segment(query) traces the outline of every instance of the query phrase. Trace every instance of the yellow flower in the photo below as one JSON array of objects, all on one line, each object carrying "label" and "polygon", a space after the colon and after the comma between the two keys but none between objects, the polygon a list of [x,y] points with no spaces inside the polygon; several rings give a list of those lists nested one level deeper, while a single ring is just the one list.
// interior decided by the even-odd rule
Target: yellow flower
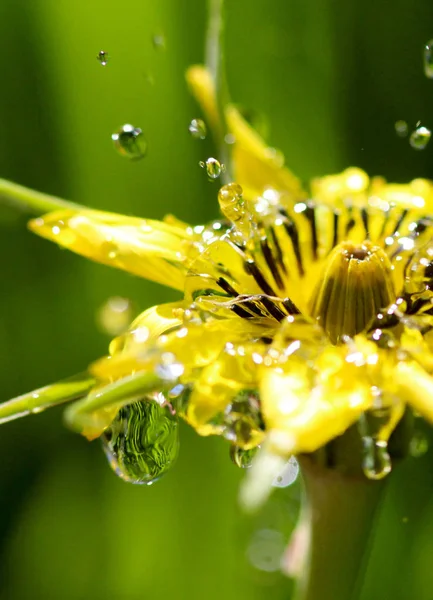
[{"label": "yellow flower", "polygon": [[[0,422],[62,402],[78,398],[65,413],[69,425],[89,438],[102,437],[113,466],[125,479],[147,483],[164,472],[175,458],[177,447],[176,412],[203,435],[222,434],[237,448],[248,451],[262,444],[276,457],[315,452],[358,422],[366,453],[363,471],[371,478],[380,478],[391,469],[386,444],[408,407],[433,422],[433,242],[433,183],[419,178],[406,185],[390,184],[355,168],[313,181],[307,190],[284,165],[280,152],[268,147],[231,104],[225,108],[225,122],[235,141],[232,150],[234,181],[220,189],[218,197],[223,218],[205,226],[189,226],[169,216],[160,222],[102,212],[66,204],[30,222],[30,230],[79,254],[182,291],[182,300],[148,309],[133,322],[127,333],[111,341],[109,355],[93,363],[85,374],[22,396],[0,406]],[[223,129],[210,76],[202,66],[190,68],[187,79],[215,131]],[[31,193],[6,182],[0,184],[1,196],[21,196]]]}]

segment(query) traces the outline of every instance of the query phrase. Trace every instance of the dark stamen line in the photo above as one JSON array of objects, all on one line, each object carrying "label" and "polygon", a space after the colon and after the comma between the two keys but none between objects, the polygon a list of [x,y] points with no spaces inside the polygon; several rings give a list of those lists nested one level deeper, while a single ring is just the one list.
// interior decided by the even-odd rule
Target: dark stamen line
[{"label": "dark stamen line", "polygon": [[332,248],[334,248],[338,243],[338,229],[339,219],[339,215],[336,211],[334,214],[333,229],[334,227],[333,235]]},{"label": "dark stamen line", "polygon": [[299,314],[300,314],[300,310],[297,307],[289,298],[285,298],[282,302],[283,305],[290,315]]},{"label": "dark stamen line", "polygon": [[286,275],[288,275],[288,272],[286,266],[284,262],[283,255],[279,241],[275,231],[274,227],[270,227],[269,229],[275,249],[277,257],[277,260],[281,268],[285,274]]},{"label": "dark stamen line", "polygon": [[[239,295],[236,291],[230,284],[227,280],[222,277],[220,277],[216,282],[224,291],[233,297],[237,297]],[[231,309],[234,313],[243,318],[248,319],[252,316],[243,308],[234,304]]]},{"label": "dark stamen line", "polygon": [[318,252],[318,239],[316,222],[315,215],[315,211],[314,207],[308,206],[304,213],[310,223],[312,236],[312,243],[313,257],[317,260]]},{"label": "dark stamen line", "polygon": [[404,209],[401,214],[393,231],[392,234],[393,235],[397,232],[402,224],[408,213],[409,212],[408,209]]},{"label": "dark stamen line", "polygon": [[262,304],[271,315],[273,317],[278,321],[279,321],[283,320],[286,316],[271,299],[266,296],[262,296],[261,299]]},{"label": "dark stamen line", "polygon": [[276,296],[277,295],[270,285],[267,282],[265,278],[253,259],[248,259],[244,261],[244,269],[248,274],[252,275],[258,285],[262,290],[265,293],[272,296]]},{"label": "dark stamen line", "polygon": [[266,237],[263,237],[260,241],[261,248],[268,267],[270,270],[277,285],[280,289],[284,289],[284,285],[276,262],[267,241]]},{"label": "dark stamen line", "polygon": [[366,209],[367,208],[362,208],[360,212],[361,212],[361,216],[363,225],[365,230],[366,238],[366,239],[370,239],[369,226],[369,220],[368,213]]},{"label": "dark stamen line", "polygon": [[299,236],[298,231],[294,222],[292,221],[284,221],[283,225],[287,234],[291,240],[293,249],[296,259],[298,267],[299,272],[302,277],[305,274],[303,266],[302,256],[299,243]]},{"label": "dark stamen line", "polygon": [[386,227],[389,221],[390,215],[390,210],[386,211],[379,236],[379,237],[383,237],[384,236]]}]

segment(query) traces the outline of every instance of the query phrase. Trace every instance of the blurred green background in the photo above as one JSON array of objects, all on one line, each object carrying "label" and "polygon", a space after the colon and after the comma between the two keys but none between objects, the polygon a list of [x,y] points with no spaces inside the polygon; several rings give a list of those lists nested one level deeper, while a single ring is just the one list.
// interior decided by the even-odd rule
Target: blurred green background
[{"label": "blurred green background", "polygon": [[[98,208],[157,218],[169,212],[196,223],[215,217],[217,184],[209,183],[197,163],[213,152],[211,141],[194,141],[187,132],[190,120],[201,115],[183,83],[186,66],[202,60],[206,14],[204,0],[91,0],[0,0],[0,176]],[[291,583],[279,573],[260,571],[249,563],[251,543],[258,530],[277,530],[288,536],[297,510],[297,489],[279,490],[259,516],[247,518],[240,513],[235,499],[242,473],[229,462],[227,445],[220,440],[200,439],[183,427],[180,459],[174,471],[153,487],[134,487],[121,482],[110,472],[98,442],[89,443],[63,429],[60,409],[0,428],[0,600],[109,599],[289,599]],[[433,82],[422,75],[422,47],[433,35],[433,4],[427,0],[351,0],[240,0],[227,3],[226,51],[229,84],[234,100],[267,116],[270,142],[284,150],[289,165],[305,179],[356,164],[373,173],[403,181],[417,176],[433,176],[432,147],[418,153],[395,134],[394,124],[397,119],[433,126]],[[176,297],[170,291],[69,254],[25,232],[25,218],[3,208],[0,212],[0,259],[2,282],[0,301],[1,401],[83,369],[91,360],[105,353],[108,340],[95,326],[96,309],[110,296],[126,296],[141,308]],[[371,551],[362,599],[429,600],[433,597],[433,451],[420,459],[409,459],[393,473]],[[147,158],[132,163],[115,153],[109,135],[128,121],[143,129],[150,148]],[[95,58],[101,48],[109,52],[111,60],[104,69]],[[152,47],[152,35],[163,33],[166,49]]]}]

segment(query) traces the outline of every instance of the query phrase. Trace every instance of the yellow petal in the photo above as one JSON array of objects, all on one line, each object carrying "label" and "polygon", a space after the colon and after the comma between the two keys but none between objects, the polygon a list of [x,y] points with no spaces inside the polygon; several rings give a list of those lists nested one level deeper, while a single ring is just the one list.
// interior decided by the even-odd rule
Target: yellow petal
[{"label": "yellow petal", "polygon": [[394,382],[397,391],[402,400],[406,402],[416,411],[433,424],[433,378],[418,364],[414,361],[408,362],[400,362],[397,364],[393,374]]},{"label": "yellow petal", "polygon": [[115,267],[177,289],[183,289],[188,253],[191,249],[191,238],[185,229],[158,221],[154,221],[91,210],[76,211],[72,210],[61,210],[31,221],[29,226],[32,231],[68,249],[101,263]]}]

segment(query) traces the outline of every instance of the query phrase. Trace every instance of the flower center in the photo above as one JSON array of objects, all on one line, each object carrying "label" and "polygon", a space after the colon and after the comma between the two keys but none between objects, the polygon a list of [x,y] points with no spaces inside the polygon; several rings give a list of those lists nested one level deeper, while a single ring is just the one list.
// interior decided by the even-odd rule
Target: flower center
[{"label": "flower center", "polygon": [[363,331],[376,314],[395,300],[395,294],[392,277],[392,268],[388,258],[383,250],[366,240],[362,245],[356,245],[350,242],[345,242],[336,246],[329,255],[324,266],[323,276],[316,287],[310,300],[310,309],[312,316],[316,318],[334,344],[339,343],[344,336],[353,336]]}]

